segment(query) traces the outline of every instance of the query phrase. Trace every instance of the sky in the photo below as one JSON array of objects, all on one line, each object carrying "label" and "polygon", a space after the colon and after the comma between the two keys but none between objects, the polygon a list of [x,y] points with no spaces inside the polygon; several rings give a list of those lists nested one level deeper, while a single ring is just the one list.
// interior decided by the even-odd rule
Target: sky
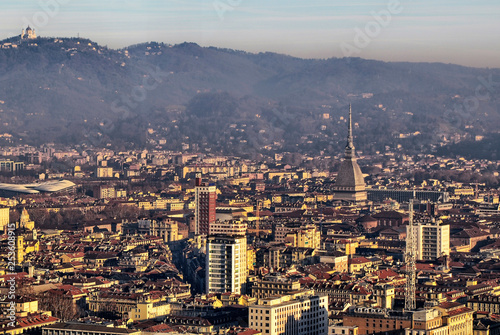
[{"label": "sky", "polygon": [[357,57],[387,61],[434,62],[450,63],[478,67],[500,68],[500,0],[391,0],[381,1],[363,0],[359,1],[317,0],[52,0],[1,0],[0,5],[0,40],[16,35],[29,25],[34,28],[39,36],[52,37],[84,37],[112,48],[120,48],[134,44],[152,41],[174,44],[185,42],[193,42],[203,46],[212,46],[242,50],[250,52],[276,52],[303,58]]}]

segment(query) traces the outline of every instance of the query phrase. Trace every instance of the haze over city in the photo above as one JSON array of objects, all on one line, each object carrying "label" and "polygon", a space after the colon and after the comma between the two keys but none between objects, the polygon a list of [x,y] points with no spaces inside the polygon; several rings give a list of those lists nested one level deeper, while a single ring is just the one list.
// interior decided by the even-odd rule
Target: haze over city
[{"label": "haze over city", "polygon": [[[10,0],[2,2],[2,19],[0,23],[0,40],[20,33],[20,29],[31,23],[41,36],[70,37],[81,36],[113,48],[120,48],[141,42],[154,41],[175,44],[185,42],[194,42],[204,46],[212,46],[256,52],[277,52],[303,58],[325,58],[349,56],[388,61],[437,62],[451,63],[477,67],[500,67],[500,44],[495,42],[495,35],[500,29],[500,3],[493,1],[405,1],[401,0],[349,2],[317,0],[305,2],[301,1],[227,0],[193,1],[168,0],[136,1],[129,0],[89,1],[19,1]],[[352,53],[346,51],[345,45],[355,46],[357,31],[368,32],[368,39]],[[39,15],[45,8],[50,8],[48,16]],[[386,21],[377,21],[377,15]]]},{"label": "haze over city", "polygon": [[7,0],[0,4],[0,321],[3,335],[496,335],[500,333],[500,47],[498,41],[500,5],[491,1],[365,1],[361,2],[258,0],[88,0]]}]

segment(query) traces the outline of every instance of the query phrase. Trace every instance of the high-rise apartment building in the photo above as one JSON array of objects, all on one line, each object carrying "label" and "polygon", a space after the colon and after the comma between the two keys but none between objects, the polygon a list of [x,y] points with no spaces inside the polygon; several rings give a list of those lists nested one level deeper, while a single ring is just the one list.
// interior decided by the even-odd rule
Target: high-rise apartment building
[{"label": "high-rise apartment building", "polygon": [[246,259],[247,245],[245,236],[213,235],[207,237],[206,258],[206,293],[223,293],[230,292],[240,294],[245,292],[247,276],[247,264]]},{"label": "high-rise apartment building", "polygon": [[281,334],[310,335],[328,335],[328,295],[316,295],[313,290],[305,290],[294,294],[277,297],[271,297],[259,299],[257,304],[249,307],[249,327],[264,334],[276,335]]},{"label": "high-rise apartment building", "polygon": [[210,232],[210,225],[216,222],[216,200],[217,194],[216,185],[207,183],[202,183],[201,175],[196,175],[195,194],[195,202],[196,206],[195,213],[195,235],[208,235]]},{"label": "high-rise apartment building", "polygon": [[[442,223],[442,221],[433,219],[429,221],[414,222],[413,226],[416,246],[415,245],[416,253],[416,260],[434,260],[445,255],[450,255],[450,226]],[[410,226],[407,226],[407,232],[408,230]]]}]

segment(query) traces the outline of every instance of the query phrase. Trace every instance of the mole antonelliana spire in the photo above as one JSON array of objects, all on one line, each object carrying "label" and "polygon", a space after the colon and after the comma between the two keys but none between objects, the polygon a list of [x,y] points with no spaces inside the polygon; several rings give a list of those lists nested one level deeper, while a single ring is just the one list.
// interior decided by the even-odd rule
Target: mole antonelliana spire
[{"label": "mole antonelliana spire", "polygon": [[353,143],[352,126],[352,109],[350,104],[349,106],[349,110],[348,129],[348,133],[347,142],[345,150],[345,158],[349,158],[350,159],[355,158],[355,148]]},{"label": "mole antonelliana spire", "polygon": [[345,149],[345,156],[338,173],[336,181],[333,187],[334,197],[335,200],[342,200],[358,202],[365,201],[367,200],[367,195],[365,187],[364,177],[363,176],[355,155],[355,148],[353,140],[352,113],[352,108],[349,104],[348,134],[347,137],[347,143]]}]

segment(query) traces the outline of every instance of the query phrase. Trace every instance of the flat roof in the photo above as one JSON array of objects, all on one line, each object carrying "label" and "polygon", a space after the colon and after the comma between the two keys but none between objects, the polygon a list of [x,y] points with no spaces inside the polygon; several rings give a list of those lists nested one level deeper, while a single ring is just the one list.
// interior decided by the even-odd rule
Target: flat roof
[{"label": "flat roof", "polygon": [[30,194],[37,194],[43,192],[58,192],[76,186],[73,182],[66,180],[55,180],[41,183],[25,184],[14,184],[0,183],[0,191],[5,191],[17,193]]},{"label": "flat roof", "polygon": [[113,333],[128,334],[140,332],[140,330],[135,330],[123,328],[111,327],[104,326],[98,325],[93,325],[77,323],[57,323],[52,325],[44,327],[44,329],[68,330],[73,330],[84,331],[104,333]]}]

